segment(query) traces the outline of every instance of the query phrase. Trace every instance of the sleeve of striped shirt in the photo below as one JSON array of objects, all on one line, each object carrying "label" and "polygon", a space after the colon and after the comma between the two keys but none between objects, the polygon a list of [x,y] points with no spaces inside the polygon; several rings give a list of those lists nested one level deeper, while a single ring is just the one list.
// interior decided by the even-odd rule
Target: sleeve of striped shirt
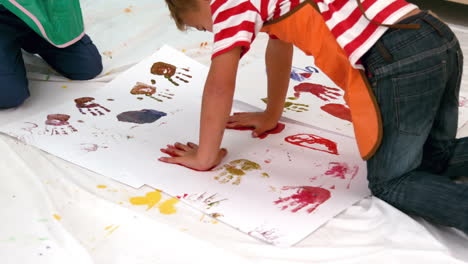
[{"label": "sleeve of striped shirt", "polygon": [[214,0],[211,5],[212,11],[214,42],[212,59],[219,55],[224,53],[238,46],[242,47],[241,56],[245,55],[250,48],[250,46],[263,25],[263,21],[259,11],[254,7],[250,1]]}]

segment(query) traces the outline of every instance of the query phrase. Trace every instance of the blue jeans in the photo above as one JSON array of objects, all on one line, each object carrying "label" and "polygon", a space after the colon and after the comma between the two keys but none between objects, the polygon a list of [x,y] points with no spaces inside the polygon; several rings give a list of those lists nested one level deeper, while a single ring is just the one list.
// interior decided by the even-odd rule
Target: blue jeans
[{"label": "blue jeans", "polygon": [[0,6],[0,108],[6,108],[15,107],[23,103],[29,96],[28,81],[26,77],[26,72],[22,56],[22,49],[30,53],[38,54],[55,70],[59,73],[70,79],[77,80],[84,80],[91,79],[98,75],[102,70],[102,63],[100,54],[90,38],[86,35],[80,40],[71,46],[64,48],[57,48],[49,43],[31,29],[21,20],[1,5]]},{"label": "blue jeans", "polygon": [[468,176],[468,138],[456,139],[458,112],[458,102],[463,63],[463,56],[457,39],[448,26],[427,12],[422,12],[401,22],[421,25],[421,29],[389,29],[373,47],[363,56],[362,60],[380,108],[383,125],[383,141],[375,155],[367,162],[369,186],[374,195],[386,201],[406,213],[416,215],[438,224],[455,227],[468,234],[468,184],[457,184],[451,179],[461,176]]}]

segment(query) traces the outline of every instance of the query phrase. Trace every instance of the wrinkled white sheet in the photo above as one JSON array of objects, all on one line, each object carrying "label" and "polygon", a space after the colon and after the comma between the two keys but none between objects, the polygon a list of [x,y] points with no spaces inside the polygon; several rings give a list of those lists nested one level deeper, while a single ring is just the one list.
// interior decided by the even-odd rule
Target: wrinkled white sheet
[{"label": "wrinkled white sheet", "polygon": [[[129,203],[129,197],[142,196],[153,190],[146,187],[136,190],[105,177],[88,171],[0,134],[0,262],[5,264],[52,263],[165,263],[266,263],[270,264],[301,263],[468,263],[468,237],[455,229],[436,226],[420,219],[407,216],[377,198],[367,198],[349,208],[326,224],[294,248],[281,249],[266,245],[209,218],[181,203],[176,204],[177,214],[163,215],[155,208],[146,211],[146,206],[134,206]],[[63,89],[97,89],[127,68],[152,53],[164,43],[174,46],[204,64],[209,64],[210,48],[200,44],[211,40],[210,35],[205,33],[179,33],[172,24],[162,1],[147,0],[125,1],[82,0],[88,32],[103,53],[105,70],[94,82],[71,82],[51,72],[39,58],[26,55],[31,83],[32,101],[36,90],[49,85],[67,86]],[[265,37],[259,37],[257,43],[243,61],[244,65],[252,60],[263,59],[262,49],[265,42]],[[454,26],[455,31],[461,40],[465,54],[468,54],[468,29]],[[468,63],[465,62],[465,73],[462,86],[464,93],[468,93]],[[459,130],[459,136],[468,136],[468,124]],[[238,104],[248,110],[247,106]]]}]

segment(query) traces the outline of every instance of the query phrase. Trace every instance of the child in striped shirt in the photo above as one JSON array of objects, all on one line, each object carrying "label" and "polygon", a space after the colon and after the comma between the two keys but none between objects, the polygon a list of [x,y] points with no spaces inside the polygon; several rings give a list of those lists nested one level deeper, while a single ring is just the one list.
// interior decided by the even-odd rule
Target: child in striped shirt
[{"label": "child in striped shirt", "polygon": [[[227,151],[220,148],[225,128],[251,127],[254,137],[275,128],[282,113],[289,81],[294,46],[313,56],[316,65],[345,91],[345,98],[350,109],[358,147],[362,157],[367,161],[369,186],[373,194],[405,212],[421,216],[436,223],[455,227],[468,233],[468,185],[455,183],[451,178],[468,175],[468,138],[456,139],[458,111],[458,98],[463,62],[463,56],[457,39],[451,30],[435,16],[403,0],[165,0],[179,29],[184,30],[188,27],[214,32],[214,39],[212,61],[203,94],[199,145],[192,143],[179,143],[162,150],[171,157],[161,157],[160,161],[182,165],[197,170],[208,170],[219,164]],[[239,60],[248,51],[258,32],[266,32],[270,37],[265,53],[268,97],[266,111],[230,115]]]}]

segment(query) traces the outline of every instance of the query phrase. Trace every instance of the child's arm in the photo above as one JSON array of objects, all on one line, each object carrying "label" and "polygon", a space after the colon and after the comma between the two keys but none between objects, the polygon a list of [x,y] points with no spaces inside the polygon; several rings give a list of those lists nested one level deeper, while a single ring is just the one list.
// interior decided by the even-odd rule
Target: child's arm
[{"label": "child's arm", "polygon": [[288,90],[292,61],[293,49],[293,45],[277,39],[270,39],[266,51],[265,58],[267,71],[268,85],[268,100],[266,109],[264,112],[242,113],[237,113],[230,117],[227,127],[230,128],[236,128],[249,127],[254,128],[253,135],[255,137],[260,135],[263,133],[276,127],[277,123],[281,116],[284,108],[285,98]]},{"label": "child's arm", "polygon": [[241,51],[239,46],[214,58],[212,61],[205,85],[202,102],[200,129],[200,147],[192,143],[185,144],[177,143],[173,146],[160,150],[172,157],[161,157],[160,161],[177,164],[198,170],[208,170],[219,164],[221,160],[226,154],[226,150],[220,148],[221,143],[225,127],[228,120],[232,105],[236,79],[237,70]]}]

